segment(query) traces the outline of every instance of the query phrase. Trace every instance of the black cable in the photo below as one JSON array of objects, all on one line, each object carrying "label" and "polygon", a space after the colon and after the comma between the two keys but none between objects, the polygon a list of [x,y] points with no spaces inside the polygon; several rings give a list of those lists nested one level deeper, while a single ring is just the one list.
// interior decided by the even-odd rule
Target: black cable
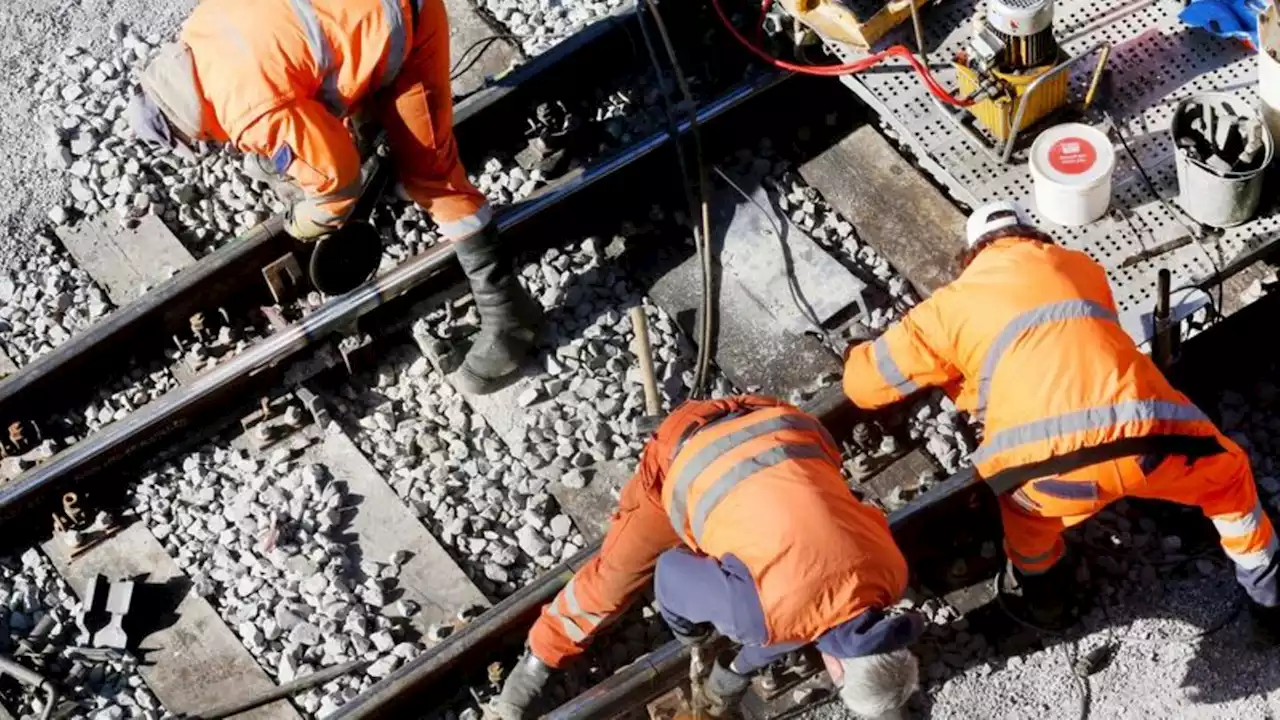
[{"label": "black cable", "polygon": [[[1102,113],[1115,130],[1116,136],[1151,194],[1165,209],[1188,233],[1192,238],[1193,242],[1202,252],[1214,269],[1214,277],[1218,295],[1216,302],[1212,299],[1212,293],[1207,290],[1214,313],[1213,321],[1222,318],[1221,311],[1224,305],[1224,292],[1221,266],[1211,253],[1201,244],[1201,238],[1204,233],[1204,225],[1169,203],[1161,194],[1128,142],[1120,126],[1105,108]],[[1204,290],[1197,281],[1177,288],[1181,290],[1193,287]],[[1148,232],[1156,239],[1148,227]],[[1184,223],[1183,218],[1189,221]]]},{"label": "black cable", "polygon": [[[700,259],[703,306],[699,326],[698,353],[690,395],[694,399],[701,397],[705,394],[713,342],[716,332],[716,318],[717,304],[714,299],[713,264],[710,231],[710,214],[709,185],[697,115],[697,106],[657,4],[655,0],[646,0],[646,5],[657,29],[672,68],[678,86],[688,107],[690,130],[694,143],[695,163],[697,171],[697,183],[700,208],[696,218],[694,236]],[[679,144],[679,136],[673,136],[672,141]]]},{"label": "black cable", "polygon": [[830,348],[839,353],[841,349],[830,332],[821,323],[811,305],[804,296],[795,277],[790,257],[786,245],[786,233],[773,216],[760,202],[741,187],[718,166],[712,166],[713,171],[718,175],[735,191],[759,210],[769,222],[783,250],[784,262],[787,266],[785,274],[791,299],[799,311],[814,327],[817,333],[823,337]]},{"label": "black cable", "polygon": [[[1079,639],[1072,640],[1068,649],[1066,642],[1068,631],[1045,627],[1024,619],[1013,611],[1004,600],[1006,596],[1001,587],[1001,574],[997,574],[993,581],[993,590],[997,606],[1004,615],[1017,624],[1038,634],[1062,638],[1072,676],[1076,679],[1079,689],[1079,715],[1082,720],[1087,720],[1090,713],[1091,689],[1087,677],[1098,669],[1099,658],[1112,656],[1124,644],[1161,646],[1185,643],[1205,638],[1225,628],[1237,617],[1244,606],[1244,591],[1237,586],[1237,595],[1228,610],[1207,627],[1177,637],[1157,638],[1144,638],[1129,634],[1117,634],[1113,628],[1114,621],[1103,602],[1098,605],[1107,621],[1106,638],[1101,645],[1084,658],[1086,662],[1082,665],[1079,655]],[[1133,552],[1117,553],[1090,543],[1091,548],[1112,556],[1133,557]],[[1191,555],[1186,560],[1196,559],[1198,555]]]},{"label": "black cable", "polygon": [[[450,80],[455,80],[468,71],[485,55],[495,42],[512,38],[512,36],[506,35],[494,34],[477,41],[468,46],[459,56],[450,71]],[[474,50],[482,45],[483,46],[476,55],[468,60],[468,55]],[[465,61],[467,66],[458,69]]]}]

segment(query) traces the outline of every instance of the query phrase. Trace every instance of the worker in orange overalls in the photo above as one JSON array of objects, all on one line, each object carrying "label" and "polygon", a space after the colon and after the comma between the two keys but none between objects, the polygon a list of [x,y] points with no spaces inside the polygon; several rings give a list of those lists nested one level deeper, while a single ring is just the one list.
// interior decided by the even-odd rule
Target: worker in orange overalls
[{"label": "worker in orange overalls", "polygon": [[815,642],[851,710],[876,717],[902,707],[917,685],[918,668],[907,646],[923,628],[919,615],[890,611],[906,589],[907,569],[882,513],[859,502],[844,483],[839,448],[816,419],[776,400],[746,396],[685,403],[667,418],[644,450],[638,471],[624,489],[602,548],[543,610],[528,636],[529,651],[514,669],[492,709],[505,720],[526,718],[553,671],[575,659],[654,577],[658,604],[674,633],[685,642],[699,642],[712,627],[745,646],[731,661],[717,660],[703,689],[714,714],[728,714],[747,690],[750,674],[788,652]]},{"label": "worker in orange overalls", "polygon": [[1121,327],[1105,270],[1082,252],[1065,249],[1031,226],[1017,205],[1003,201],[980,208],[967,222],[968,247],[961,276],[914,308],[873,342],[856,344],[847,351],[843,384],[847,396],[861,408],[877,408],[901,401],[922,387],[942,387],[984,426],[984,440],[971,458],[978,474],[998,493],[1011,569],[1005,586],[1015,586],[1043,622],[1063,619],[1062,591],[1073,579],[1053,576],[1065,549],[1061,534],[1121,497],[1153,498],[1197,506],[1212,520],[1263,629],[1275,626],[1277,610],[1277,537],[1258,499],[1247,455],[1171,384]]},{"label": "worker in orange overalls", "polygon": [[510,258],[501,251],[489,203],[466,177],[453,134],[448,23],[443,0],[204,0],[185,23],[179,42],[164,46],[140,76],[141,90],[127,110],[135,133],[141,140],[174,148],[187,155],[193,141],[229,142],[255,160],[262,171],[291,178],[302,193],[289,214],[288,233],[301,240],[316,240],[339,229],[354,208],[361,190],[361,156],[345,122],[358,114],[375,120],[388,134],[403,193],[428,211],[443,236],[454,243],[459,261],[468,276],[483,325],[461,368],[460,377],[471,392],[491,392],[512,375],[532,350],[542,310],[517,281]]}]

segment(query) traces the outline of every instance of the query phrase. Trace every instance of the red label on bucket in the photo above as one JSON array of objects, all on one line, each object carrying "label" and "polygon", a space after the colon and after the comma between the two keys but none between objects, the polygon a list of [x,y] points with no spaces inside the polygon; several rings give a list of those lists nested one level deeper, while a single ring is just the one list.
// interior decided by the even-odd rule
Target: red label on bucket
[{"label": "red label on bucket", "polygon": [[1085,139],[1077,137],[1066,137],[1057,141],[1049,148],[1048,155],[1049,165],[1058,172],[1069,175],[1075,175],[1083,173],[1092,168],[1097,159],[1097,152],[1094,146]]}]

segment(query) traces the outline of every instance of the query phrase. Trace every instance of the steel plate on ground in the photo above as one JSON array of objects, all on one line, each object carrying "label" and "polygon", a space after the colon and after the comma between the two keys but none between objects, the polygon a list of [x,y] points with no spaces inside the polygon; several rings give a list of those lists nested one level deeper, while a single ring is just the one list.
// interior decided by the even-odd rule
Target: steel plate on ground
[{"label": "steel plate on ground", "polygon": [[[1177,193],[1169,120],[1178,101],[1192,94],[1213,91],[1230,93],[1256,104],[1257,59],[1238,42],[1222,40],[1184,26],[1176,19],[1182,4],[1168,0],[1058,0],[1055,13],[1055,34],[1067,54],[1082,54],[1101,42],[1111,42],[1112,90],[1105,106],[1165,200],[1174,203]],[[1108,269],[1120,310],[1147,310],[1154,296],[1157,270],[1169,266],[1176,286],[1210,274],[1246,252],[1280,238],[1280,215],[1270,200],[1275,190],[1265,192],[1259,218],[1227,231],[1219,243],[1192,244],[1122,269],[1123,260],[1185,232],[1177,217],[1152,194],[1118,142],[1110,215],[1086,227],[1058,227],[1035,218],[1064,245],[1086,250]],[[969,206],[1010,196],[1023,202],[1033,213],[1032,184],[1026,163],[1028,147],[1043,123],[1022,134],[1010,164],[994,160],[944,116],[903,60],[894,59],[882,67],[841,79],[878,113],[886,130],[957,200]],[[923,9],[923,24],[931,68],[946,88],[958,87],[950,61],[967,40],[978,3],[973,0],[949,0]],[[1072,98],[1079,98],[1094,63],[1089,58],[1072,70]],[[889,35],[882,43],[914,45],[909,21]],[[832,49],[844,60],[854,59],[859,53],[833,44]]]}]

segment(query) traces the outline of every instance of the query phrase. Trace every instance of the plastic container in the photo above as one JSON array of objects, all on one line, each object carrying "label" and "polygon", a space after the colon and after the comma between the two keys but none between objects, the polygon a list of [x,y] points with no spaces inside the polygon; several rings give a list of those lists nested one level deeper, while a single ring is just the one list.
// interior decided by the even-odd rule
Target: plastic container
[{"label": "plastic container", "polygon": [[1259,20],[1259,36],[1261,48],[1257,55],[1259,66],[1259,84],[1258,88],[1262,114],[1269,128],[1273,141],[1280,141],[1280,59],[1280,19],[1280,12],[1274,4]]},{"label": "plastic container", "polygon": [[1175,162],[1179,189],[1178,204],[1194,219],[1209,226],[1221,228],[1231,227],[1248,221],[1255,215],[1260,201],[1265,171],[1272,158],[1274,150],[1272,137],[1265,127],[1262,134],[1264,144],[1262,162],[1254,169],[1240,172],[1215,170],[1177,146],[1179,122],[1190,104],[1212,104],[1219,118],[1229,109],[1235,116],[1260,118],[1261,114],[1238,98],[1223,93],[1205,93],[1185,99],[1176,106],[1171,129],[1175,148]]},{"label": "plastic container", "polygon": [[1067,123],[1051,127],[1042,132],[1032,145],[1029,165],[1034,184],[1034,197],[1038,211],[1044,218],[1063,226],[1077,226],[1094,222],[1106,214],[1111,199],[1111,181],[1116,159],[1113,145],[1104,133],[1088,125],[1076,123]]}]

